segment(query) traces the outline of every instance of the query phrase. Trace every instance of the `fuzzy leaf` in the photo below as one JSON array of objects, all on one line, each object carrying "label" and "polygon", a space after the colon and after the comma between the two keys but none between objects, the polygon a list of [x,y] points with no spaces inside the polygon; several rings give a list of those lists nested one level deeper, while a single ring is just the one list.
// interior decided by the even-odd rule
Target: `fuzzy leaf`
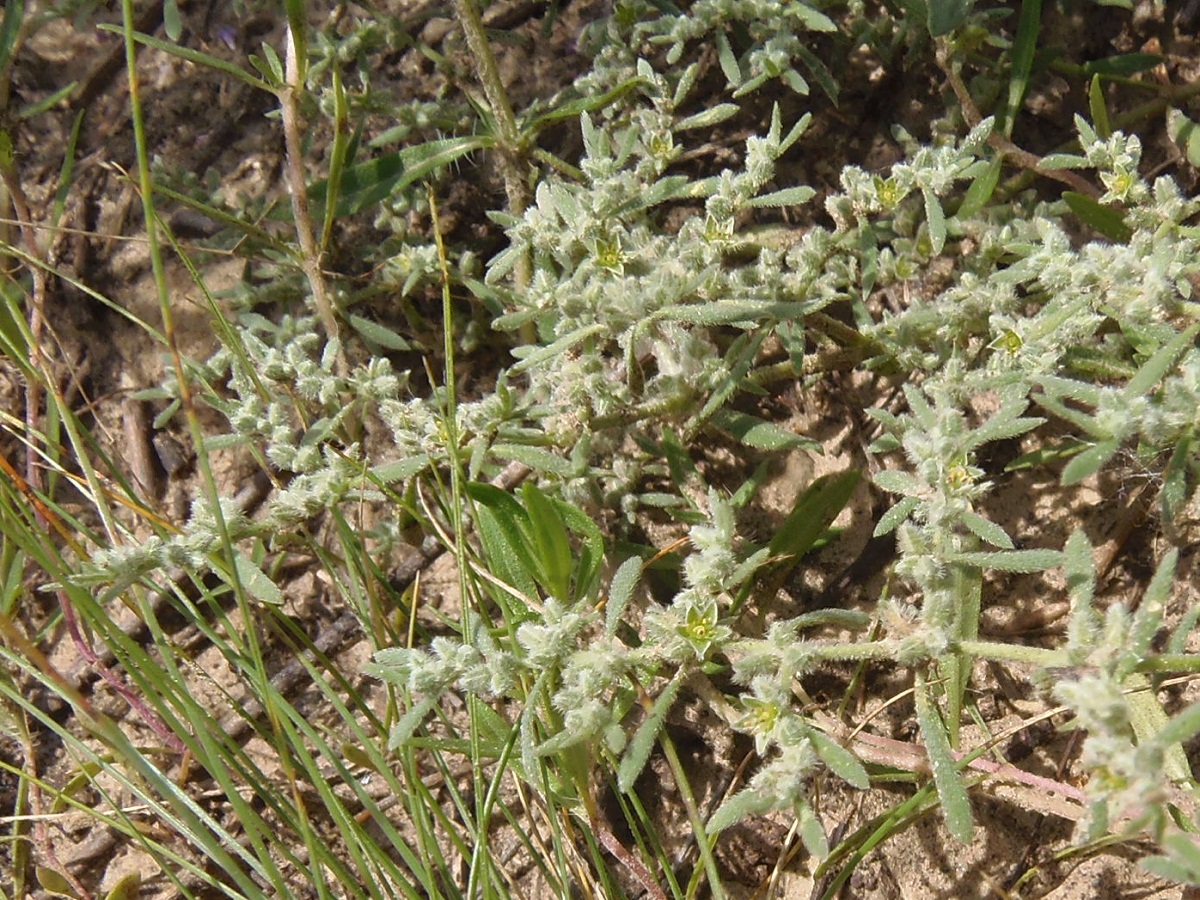
[{"label": "fuzzy leaf", "polygon": [[867,790],[870,786],[869,774],[861,762],[853,753],[834,741],[818,729],[813,728],[808,731],[808,738],[817,754],[833,773],[860,790]]},{"label": "fuzzy leaf", "polygon": [[372,467],[369,471],[372,478],[383,484],[390,484],[410,478],[425,470],[430,465],[430,458],[424,455],[418,455],[407,459],[397,460]]},{"label": "fuzzy leaf", "polygon": [[983,568],[1020,573],[1040,572],[1060,564],[1062,559],[1062,552],[1048,549],[1035,549],[1033,550],[1017,550],[966,552],[952,555],[951,560],[955,563]]},{"label": "fuzzy leaf", "polygon": [[973,533],[989,544],[1008,550],[1012,550],[1014,546],[1011,539],[999,525],[973,512],[965,511],[961,514],[962,523]]},{"label": "fuzzy leaf", "polygon": [[348,313],[345,317],[348,322],[361,336],[387,350],[402,351],[408,351],[412,349],[412,345],[404,338],[390,329],[362,316]]},{"label": "fuzzy leaf", "polygon": [[828,840],[823,825],[809,803],[803,801],[797,804],[796,813],[798,820],[800,836],[806,850],[817,860],[824,860],[829,854]]},{"label": "fuzzy leaf", "polygon": [[1184,153],[1189,163],[1194,167],[1200,167],[1200,126],[1177,109],[1172,108],[1167,111],[1167,128],[1168,134],[1180,151]]},{"label": "fuzzy leaf", "polygon": [[499,442],[492,445],[491,452],[495,457],[520,462],[535,470],[563,477],[568,477],[574,474],[574,463],[540,447],[504,442]]},{"label": "fuzzy leaf", "polygon": [[234,561],[239,581],[246,590],[254,599],[271,606],[282,606],[285,601],[283,593],[277,585],[262,571],[260,567],[240,552],[234,551]]},{"label": "fuzzy leaf", "polygon": [[631,557],[621,564],[610,582],[608,599],[605,611],[605,633],[610,636],[614,635],[623,617],[634,590],[641,577],[643,563],[639,557]]},{"label": "fuzzy leaf", "polygon": [[817,193],[813,188],[806,186],[795,186],[756,197],[749,201],[748,206],[755,208],[792,206],[805,204]]},{"label": "fuzzy leaf", "polygon": [[812,449],[819,449],[820,445],[810,439],[775,424],[751,415],[728,409],[717,411],[711,419],[714,426],[730,434],[747,446],[757,449],[773,451],[801,448]]},{"label": "fuzzy leaf", "polygon": [[938,713],[923,673],[917,671],[914,692],[917,718],[947,827],[952,836],[965,845],[971,842],[974,824],[968,795],[954,759],[945,727]]},{"label": "fuzzy leaf", "polygon": [[1132,399],[1144,396],[1176,365],[1180,356],[1193,345],[1197,334],[1200,333],[1200,324],[1193,324],[1164,345],[1146,362],[1130,380],[1122,392],[1124,396]]},{"label": "fuzzy leaf", "polygon": [[1119,449],[1120,441],[1113,439],[1109,439],[1096,444],[1079,453],[1064,468],[1061,479],[1063,485],[1068,486],[1076,484],[1098,471]]},{"label": "fuzzy leaf", "polygon": [[873,537],[879,537],[890,533],[906,520],[920,502],[917,497],[904,497],[887,511],[880,519],[873,533]]},{"label": "fuzzy leaf", "polygon": [[655,701],[645,720],[640,725],[626,750],[618,768],[618,788],[623,794],[631,791],[638,777],[643,770],[665,721],[666,716],[673,705],[683,683],[685,669],[680,668]]},{"label": "fuzzy leaf", "polygon": [[926,490],[926,486],[911,473],[897,470],[882,470],[874,474],[873,480],[877,487],[890,493],[898,494],[909,497],[917,498]]},{"label": "fuzzy leaf", "polygon": [[727,120],[735,115],[741,110],[737,104],[727,103],[721,103],[713,106],[699,113],[683,118],[672,127],[672,131],[680,132],[696,128],[701,128],[715,126]]},{"label": "fuzzy leaf", "polygon": [[945,244],[947,233],[945,215],[938,197],[931,189],[925,188],[923,192],[926,216],[926,222],[928,227],[932,251],[935,256],[941,254]]},{"label": "fuzzy leaf", "polygon": [[408,742],[417,729],[440,700],[439,696],[430,695],[419,699],[396,723],[389,734],[388,749],[393,750],[398,749]]}]

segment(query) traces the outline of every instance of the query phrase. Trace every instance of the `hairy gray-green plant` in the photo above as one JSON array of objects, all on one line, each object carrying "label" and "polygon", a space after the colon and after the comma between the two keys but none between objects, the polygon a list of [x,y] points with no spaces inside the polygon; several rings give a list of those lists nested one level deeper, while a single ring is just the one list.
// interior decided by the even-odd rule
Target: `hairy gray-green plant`
[{"label": "hairy gray-green plant", "polygon": [[[911,671],[920,734],[951,834],[969,840],[973,823],[959,732],[973,659],[1026,664],[1085,729],[1091,833],[1150,834],[1165,852],[1150,865],[1174,878],[1200,880],[1183,744],[1200,730],[1194,706],[1169,717],[1155,694],[1156,678],[1200,668],[1185,644],[1198,613],[1187,612],[1163,651],[1153,642],[1178,573],[1170,551],[1138,607],[1095,608],[1091,547],[1077,534],[1062,548],[1006,532],[982,512],[993,487],[977,456],[990,441],[1022,438],[1031,449],[1023,464],[1069,458],[1062,477],[1068,487],[1131,455],[1161,487],[1159,504],[1172,525],[1195,509],[1200,368],[1194,292],[1200,207],[1169,178],[1145,181],[1138,137],[1111,128],[1093,97],[1094,125],[1078,119],[1079,149],[1039,161],[1098,180],[1095,196],[1068,193],[1053,202],[1001,190],[994,137],[1008,138],[1034,62],[1027,15],[1012,49],[1008,99],[979,98],[998,117],[955,131],[953,109],[924,143],[897,129],[905,158],[884,173],[847,166],[822,207],[832,224],[787,235],[774,210],[812,202],[811,186],[778,184],[778,161],[803,149],[809,115],[788,126],[778,105],[721,173],[689,178],[679,165],[692,145],[753,108],[748,96],[776,78],[803,97],[810,78],[836,97],[831,65],[810,49],[813,35],[869,34],[822,4],[704,0],[685,12],[624,2],[582,38],[593,68],[570,89],[498,126],[500,97],[394,103],[371,83],[371,57],[410,40],[392,21],[360,21],[310,37],[303,82],[289,85],[278,53],[266,47],[254,63],[263,78],[180,47],[173,52],[220,69],[323,117],[332,139],[321,177],[304,186],[314,214],[308,250],[217,207],[212,185],[186,182],[176,198],[251,236],[260,250],[230,320],[216,314],[225,345],[208,361],[181,366],[159,395],[181,409],[186,386],[229,423],[202,448],[245,447],[276,477],[278,488],[253,520],[210,492],[178,530],[141,540],[114,527],[110,546],[58,577],[73,588],[100,588],[94,613],[158,569],[212,570],[236,592],[272,604],[282,597],[263,569],[265,547],[321,514],[336,523],[345,554],[324,554],[335,574],[371,570],[344,513],[364,503],[398,503],[451,546],[463,568],[463,616],[447,635],[380,651],[370,669],[401,697],[388,740],[413,775],[418,752],[457,753],[468,744],[476,788],[474,852],[445,817],[437,820],[465,857],[480,850],[506,766],[548,805],[599,831],[591,784],[594,766],[607,767],[629,797],[656,744],[675,765],[666,716],[685,694],[695,694],[753,740],[761,765],[705,822],[674,765],[714,894],[721,894],[710,838],[744,817],[778,810],[795,815],[806,847],[819,857],[830,851],[812,786],[824,768],[865,790],[873,773],[797,697],[814,667],[867,660]],[[774,454],[817,447],[735,404],[777,382],[861,363],[866,371],[904,379],[903,410],[870,410],[883,432],[870,449],[884,465],[874,484],[899,498],[875,529],[898,534],[897,591],[868,612],[835,610],[772,620],[764,633],[748,633],[741,611],[774,589],[847,503],[856,475],[815,482],[773,539],[760,548],[740,534],[737,514],[759,479],[729,497],[709,487],[692,454],[713,434]],[[474,247],[445,247],[423,227],[436,208],[425,188],[458,163],[500,150],[536,184],[528,207],[491,210],[509,245],[483,265]],[[987,572],[1034,572],[1063,565],[1073,606],[1065,639],[1052,648],[978,639]],[[604,575],[611,546],[592,513],[619,512],[618,529],[660,510],[688,526],[689,552],[660,604],[640,594],[646,560],[635,554]],[[356,256],[378,273],[364,290],[332,277],[330,313],[351,326],[338,341],[317,336],[310,293],[338,221],[362,212],[391,237]],[[964,54],[983,40],[967,3],[913,2],[867,39],[906,42]],[[454,395],[455,356],[480,341],[479,323],[489,316],[519,344],[487,394],[467,401]],[[397,333],[371,315],[381,298],[419,299],[441,287],[445,335]],[[557,160],[537,144],[549,124],[579,122],[582,158]],[[697,58],[709,40],[732,100],[691,112],[711,59]],[[513,495],[482,482],[513,459],[530,465],[537,481]],[[1047,448],[1034,407],[1075,431],[1072,440]],[[425,352],[431,389],[384,354]],[[358,122],[386,110],[396,125],[363,144]],[[467,289],[475,321],[457,329],[449,292]],[[563,882],[572,841],[553,833]],[[424,870],[421,887],[433,896],[446,872]],[[293,303],[293,314],[266,318],[265,303]],[[447,693],[464,695],[466,716],[456,721]],[[397,521],[377,528],[381,546],[396,539]],[[6,352],[19,358],[21,345],[5,330]],[[357,365],[338,366],[351,341]]]}]

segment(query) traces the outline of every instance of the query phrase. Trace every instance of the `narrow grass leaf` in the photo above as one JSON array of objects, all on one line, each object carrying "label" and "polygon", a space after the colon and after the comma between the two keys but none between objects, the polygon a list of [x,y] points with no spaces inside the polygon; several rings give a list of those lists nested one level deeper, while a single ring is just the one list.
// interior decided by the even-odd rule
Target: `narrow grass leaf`
[{"label": "narrow grass leaf", "polygon": [[1082,71],[1086,78],[1099,75],[1111,77],[1128,77],[1151,69],[1163,63],[1164,59],[1161,55],[1148,53],[1128,53],[1085,62],[1082,67]]},{"label": "narrow grass leaf", "polygon": [[[131,37],[136,42],[203,67],[212,68],[230,75],[240,80],[254,89],[274,94],[275,90],[272,86],[236,65],[223,59],[145,34],[134,32]],[[121,35],[125,33],[120,26],[100,24],[98,29]]]},{"label": "narrow grass leaf", "polygon": [[1112,131],[1103,90],[1103,81],[1101,75],[1096,75],[1091,80],[1088,93],[1089,111],[1099,136],[1106,140],[1111,137]]},{"label": "narrow grass leaf", "polygon": [[918,723],[929,760],[935,786],[942,805],[943,816],[950,834],[961,843],[967,844],[971,841],[974,823],[968,795],[954,759],[946,731],[923,673],[918,670],[914,688],[915,704]]},{"label": "narrow grass leaf", "polygon": [[3,18],[0,22],[0,72],[6,71],[12,57],[12,53],[24,19],[25,5],[25,0],[10,0],[5,5]]},{"label": "narrow grass leaf", "polygon": [[1002,125],[1002,133],[1007,138],[1012,136],[1013,125],[1025,99],[1036,51],[1041,19],[1041,0],[1022,0],[1016,34],[1010,53],[1011,65],[1008,98]]}]

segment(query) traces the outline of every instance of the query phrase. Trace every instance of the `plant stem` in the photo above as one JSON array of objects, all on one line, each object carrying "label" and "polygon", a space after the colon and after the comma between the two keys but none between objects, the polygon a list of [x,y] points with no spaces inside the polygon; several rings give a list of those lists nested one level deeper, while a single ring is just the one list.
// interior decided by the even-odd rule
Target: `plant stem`
[{"label": "plant stem", "polygon": [[[312,223],[302,156],[302,142],[299,119],[298,100],[304,88],[297,44],[298,38],[290,26],[286,33],[286,72],[287,84],[279,90],[279,96],[286,151],[286,169],[293,215],[301,254],[300,263],[310,287],[315,305],[329,340],[338,339],[339,328],[321,267],[321,253],[316,240]],[[345,362],[343,354],[338,352],[339,374],[344,374]]]}]

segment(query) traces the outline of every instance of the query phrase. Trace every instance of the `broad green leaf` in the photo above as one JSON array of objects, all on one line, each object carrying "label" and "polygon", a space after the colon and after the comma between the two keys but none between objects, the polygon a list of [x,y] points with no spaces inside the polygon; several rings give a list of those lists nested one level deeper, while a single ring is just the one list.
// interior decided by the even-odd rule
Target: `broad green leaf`
[{"label": "broad green leaf", "polygon": [[645,766],[665,721],[667,715],[674,703],[684,680],[685,669],[681,668],[663,690],[632,738],[618,767],[618,789],[624,793],[632,791],[635,783]]},{"label": "broad green leaf", "polygon": [[956,216],[959,220],[969,218],[979,213],[987,204],[991,198],[999,181],[1002,170],[1002,158],[998,156],[993,158],[981,172],[972,181],[958,210]]},{"label": "broad green leaf", "polygon": [[478,505],[475,512],[477,528],[486,559],[494,574],[527,596],[536,596],[539,567],[527,538],[529,526],[527,512],[511,494],[489,484],[469,481],[464,487],[464,492]]},{"label": "broad green leaf", "polygon": [[918,723],[926,750],[947,827],[951,835],[961,843],[966,844],[971,842],[974,824],[968,795],[954,759],[945,726],[938,713],[923,672],[919,670],[915,674],[914,696]]},{"label": "broad green leaf", "polygon": [[1170,735],[1168,728],[1170,721],[1157,696],[1156,690],[1147,675],[1136,673],[1124,680],[1123,688],[1126,693],[1131,724],[1138,744],[1156,743],[1162,751],[1162,774],[1175,784],[1191,783],[1192,777],[1189,762],[1181,741],[1168,741],[1163,738],[1164,733]]},{"label": "broad green leaf", "polygon": [[528,514],[525,521],[526,530],[532,539],[532,548],[541,573],[543,585],[548,594],[564,602],[570,602],[570,580],[573,563],[573,556],[566,526],[558,511],[541,490],[532,482],[526,482],[521,488],[521,497]]},{"label": "broad green leaf", "polygon": [[571,599],[577,600],[590,594],[597,578],[604,558],[605,548],[604,536],[599,527],[593,519],[579,508],[558,498],[549,498],[551,505],[555,508],[568,529],[580,539],[580,549],[574,560],[571,575]]},{"label": "broad green leaf", "polygon": [[927,0],[928,15],[927,24],[931,36],[935,38],[947,35],[963,24],[970,13],[973,6],[973,0]]},{"label": "broad green leaf", "polygon": [[70,883],[65,876],[55,869],[38,864],[35,869],[35,874],[38,882],[44,890],[59,896],[74,898],[78,896],[72,888]]},{"label": "broad green leaf", "polygon": [[140,872],[134,871],[123,876],[104,896],[104,900],[138,900],[142,895],[142,880]]},{"label": "broad green leaf", "polygon": [[768,544],[772,556],[790,558],[789,568],[807,551],[825,531],[849,501],[861,477],[858,471],[851,470],[822,476],[814,481],[799,497],[793,510]]},{"label": "broad green leaf", "polygon": [[[396,192],[426,179],[434,173],[449,166],[466,155],[493,145],[494,139],[483,135],[468,135],[431,141],[371,160],[346,167],[341,178],[341,187],[335,208],[338,217],[346,217],[378,204]],[[330,183],[326,179],[313,183],[309,189],[310,201],[315,205],[324,206]]]},{"label": "broad green leaf", "polygon": [[1080,220],[1101,234],[1118,243],[1127,244],[1132,237],[1133,231],[1125,221],[1124,214],[1114,208],[1106,206],[1091,198],[1079,193],[1068,191],[1062,195],[1067,205]]},{"label": "broad green leaf", "polygon": [[163,0],[163,29],[169,40],[178,42],[182,34],[182,20],[178,5],[178,0]]}]

